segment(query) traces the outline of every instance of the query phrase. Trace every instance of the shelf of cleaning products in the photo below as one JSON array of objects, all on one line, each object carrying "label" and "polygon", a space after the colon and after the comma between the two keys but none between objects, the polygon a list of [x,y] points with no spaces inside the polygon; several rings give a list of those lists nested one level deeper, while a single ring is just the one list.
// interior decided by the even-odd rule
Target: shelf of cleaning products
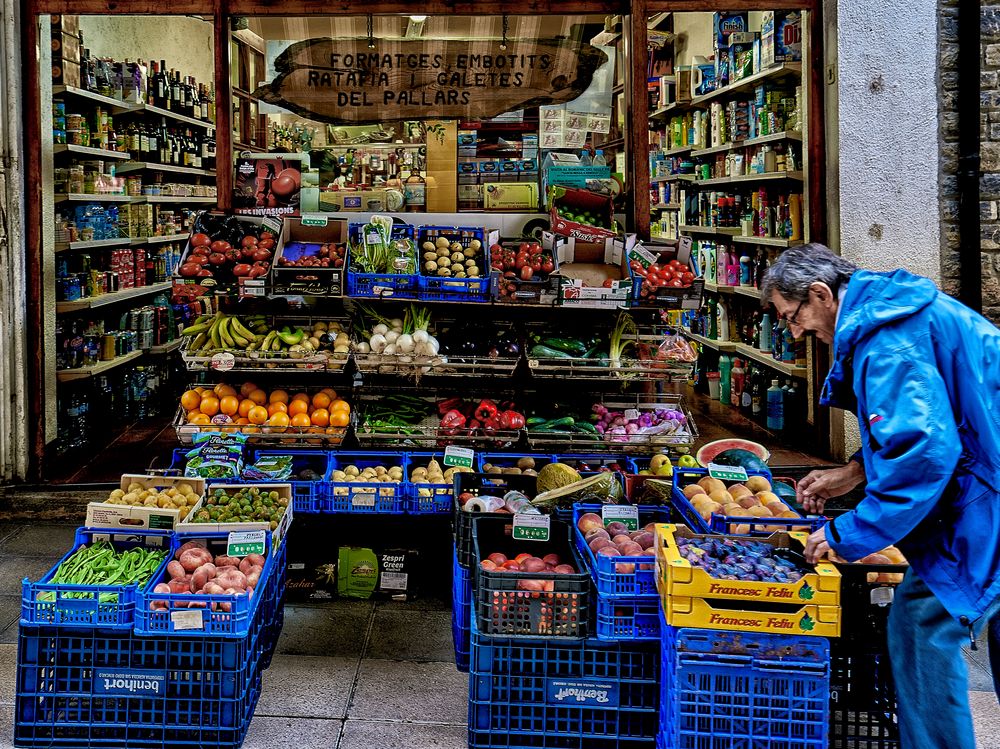
[{"label": "shelf of cleaning products", "polygon": [[690,102],[690,106],[697,106],[706,104],[715,100],[735,94],[748,92],[767,80],[796,76],[801,77],[802,66],[800,62],[778,64],[730,84],[700,96],[694,97]]},{"label": "shelf of cleaning products", "polygon": [[750,236],[734,236],[733,241],[737,243],[773,247],[786,248],[802,241],[793,242],[792,240],[779,238]]},{"label": "shelf of cleaning products", "polygon": [[678,203],[668,203],[664,204],[652,205],[650,208],[651,211],[656,210],[680,210],[682,206]]},{"label": "shelf of cleaning products", "polygon": [[788,141],[802,141],[802,132],[794,131],[783,131],[755,138],[702,149],[691,150],[692,157],[698,157],[705,156],[764,145],[775,142]]},{"label": "shelf of cleaning products", "polygon": [[789,376],[805,379],[807,376],[807,368],[774,359],[770,352],[764,352],[742,343],[717,341],[692,332],[686,328],[680,328],[683,335],[691,340],[723,353],[735,354],[750,359],[776,371],[781,372]]},{"label": "shelf of cleaning products", "polygon": [[672,175],[657,176],[651,177],[650,183],[671,182],[680,181],[692,183],[695,181],[695,175],[691,174],[670,174]]},{"label": "shelf of cleaning products", "polygon": [[748,286],[736,286],[720,285],[706,281],[704,285],[705,291],[718,293],[735,294],[749,297],[755,299],[759,299],[760,293],[758,289]]},{"label": "shelf of cleaning products", "polygon": [[125,237],[110,239],[70,242],[56,242],[54,248],[56,252],[75,250],[84,250],[131,246],[141,246],[174,242],[186,242],[189,236],[186,232],[171,235],[148,237]]},{"label": "shelf of cleaning products", "polygon": [[704,186],[716,186],[755,182],[784,180],[803,181],[803,171],[780,171],[755,174],[740,175],[733,177],[726,177],[703,179],[694,181],[695,187]]},{"label": "shelf of cleaning products", "polygon": [[680,232],[685,233],[714,235],[719,236],[727,236],[731,237],[737,234],[742,230],[738,227],[723,227],[709,226],[687,225],[680,225],[678,228]]}]

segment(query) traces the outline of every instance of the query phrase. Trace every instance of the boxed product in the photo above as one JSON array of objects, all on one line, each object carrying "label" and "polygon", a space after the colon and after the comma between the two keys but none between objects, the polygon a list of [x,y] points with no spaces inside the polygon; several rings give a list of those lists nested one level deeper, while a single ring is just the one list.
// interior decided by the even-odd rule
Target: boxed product
[{"label": "boxed product", "polygon": [[509,183],[489,182],[481,185],[484,210],[537,210],[538,204],[538,186],[533,183]]},{"label": "boxed product", "polygon": [[[272,533],[272,553],[276,553],[289,529],[293,518],[293,509],[291,483],[278,483],[270,484],[260,483],[258,484],[213,484],[203,498],[191,510],[186,522],[181,522],[174,527],[177,534],[195,534],[252,531],[261,530]],[[256,520],[245,522],[194,522],[193,519],[210,506],[207,502],[208,497],[220,490],[230,496],[243,490],[276,493],[283,509],[277,521]]]},{"label": "boxed product", "polygon": [[548,191],[548,202],[550,206],[551,229],[555,233],[574,238],[579,250],[589,245],[595,255],[603,253],[606,240],[615,236],[613,214],[613,202],[611,196],[576,188],[550,187]]},{"label": "boxed product", "polygon": [[80,64],[64,60],[52,60],[52,84],[75,87],[80,87],[81,83],[81,71]]},{"label": "boxed product", "polygon": [[761,69],[780,63],[801,60],[802,50],[802,32],[801,28],[802,14],[798,11],[764,11],[762,17],[762,33]]},{"label": "boxed product", "polygon": [[233,202],[233,211],[238,214],[258,216],[298,215],[302,182],[302,171],[309,167],[308,154],[265,154],[240,156],[236,159]]},{"label": "boxed product", "polygon": [[[271,271],[271,292],[276,295],[341,296],[343,288],[343,264],[346,251],[348,229],[346,220],[330,218],[321,214],[312,214],[298,218],[289,218],[283,222],[281,247]],[[316,262],[322,263],[324,259],[328,265],[285,265],[284,263]],[[326,246],[326,256],[322,256]]]},{"label": "boxed product", "polygon": [[729,38],[733,32],[749,32],[749,23],[748,12],[743,12],[720,12],[714,13],[713,25],[714,29],[714,47],[718,49],[728,47],[731,42]]},{"label": "boxed product", "polygon": [[[171,530],[180,522],[184,520],[196,502],[192,504],[186,497],[195,497],[199,502],[205,492],[205,483],[204,479],[126,474],[121,477],[119,489],[112,492],[107,502],[90,502],[87,508],[86,527],[142,529],[151,530]],[[141,498],[142,504],[129,504]],[[148,497],[142,498],[143,492],[149,492]]]},{"label": "boxed product", "polygon": [[416,594],[415,576],[419,556],[418,552],[411,550],[391,549],[377,552],[369,548],[355,547],[340,547],[338,556],[337,577],[337,592],[340,597],[367,599],[377,594],[397,598],[414,598]]},{"label": "boxed product", "polygon": [[558,186],[578,188],[592,188],[597,183],[601,183],[610,179],[611,171],[609,166],[587,166],[581,165],[579,155],[573,154],[550,152],[546,157],[542,165],[543,188],[547,193],[550,186]]},{"label": "boxed product", "polygon": [[337,561],[335,557],[331,558],[309,556],[303,558],[293,557],[290,550],[285,589],[287,602],[298,602],[331,600],[336,594],[336,577]]},{"label": "boxed product", "polygon": [[75,15],[54,15],[50,15],[50,24],[53,32],[63,32],[79,36],[80,32],[79,20],[79,16]]},{"label": "boxed product", "polygon": [[518,182],[520,178],[520,174],[519,161],[515,159],[504,159],[500,161],[500,171],[499,182]]},{"label": "boxed product", "polygon": [[637,241],[634,235],[620,237],[614,236],[607,238],[602,246],[598,247],[593,243],[581,243],[571,238],[555,245],[559,264],[558,276],[559,282],[557,303],[563,306],[595,308],[614,308],[630,306],[633,283],[626,260],[626,252]]},{"label": "boxed product", "polygon": [[329,212],[362,211],[364,206],[363,191],[355,190],[324,190],[320,192],[319,201],[319,205],[320,211]]}]

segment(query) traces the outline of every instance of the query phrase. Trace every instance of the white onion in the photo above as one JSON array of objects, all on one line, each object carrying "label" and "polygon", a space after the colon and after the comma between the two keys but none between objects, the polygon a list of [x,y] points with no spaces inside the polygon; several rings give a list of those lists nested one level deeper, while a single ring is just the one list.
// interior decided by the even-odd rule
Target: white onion
[{"label": "white onion", "polygon": [[398,318],[394,318],[389,321],[389,327],[393,329],[397,329],[402,330],[403,326],[403,321]]},{"label": "white onion", "polygon": [[389,330],[388,326],[382,323],[375,325],[373,329],[373,333],[376,334],[385,335]]},{"label": "white onion", "polygon": [[417,343],[415,344],[413,353],[417,356],[423,357],[432,355],[429,350],[426,341],[421,343]]},{"label": "white onion", "polygon": [[399,363],[411,363],[413,360],[411,356],[405,355],[403,355],[398,358]]},{"label": "white onion", "polygon": [[439,341],[431,335],[426,345],[431,353],[430,355],[435,356],[437,355],[440,349]]},{"label": "white onion", "polygon": [[397,346],[393,343],[388,343],[382,351],[383,355],[392,356],[397,354]]},{"label": "white onion", "polygon": [[417,330],[412,334],[413,341],[417,344],[425,343],[429,338],[429,333],[425,330]]},{"label": "white onion", "polygon": [[385,334],[385,336],[387,343],[392,344],[396,343],[400,335],[400,333],[394,330],[391,330]]},{"label": "white onion", "polygon": [[375,334],[370,339],[369,343],[371,351],[378,354],[382,353],[388,343],[385,336],[381,334]]},{"label": "white onion", "polygon": [[401,353],[407,353],[405,354],[413,353],[415,346],[413,336],[404,333],[397,338],[396,344]]},{"label": "white onion", "polygon": [[356,345],[356,349],[358,353],[366,354],[371,352],[371,347],[369,343],[361,341]]}]

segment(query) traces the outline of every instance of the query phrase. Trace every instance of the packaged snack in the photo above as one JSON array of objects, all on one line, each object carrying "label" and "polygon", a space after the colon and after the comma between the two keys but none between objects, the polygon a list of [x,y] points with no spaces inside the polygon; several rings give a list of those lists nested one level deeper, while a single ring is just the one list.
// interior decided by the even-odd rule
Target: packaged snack
[{"label": "packaged snack", "polygon": [[244,480],[260,481],[281,480],[287,479],[292,474],[293,460],[293,455],[263,455],[258,457],[254,464],[244,468],[243,475]]},{"label": "packaged snack", "polygon": [[242,433],[224,434],[210,432],[194,435],[194,447],[186,454],[187,462],[184,476],[209,479],[239,479],[243,468],[243,449],[248,436]]}]

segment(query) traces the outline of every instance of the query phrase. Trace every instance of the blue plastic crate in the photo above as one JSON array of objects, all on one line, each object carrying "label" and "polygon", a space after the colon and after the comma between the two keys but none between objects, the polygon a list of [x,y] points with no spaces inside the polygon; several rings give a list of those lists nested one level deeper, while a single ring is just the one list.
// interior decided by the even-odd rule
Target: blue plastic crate
[{"label": "blue plastic crate", "polygon": [[[279,574],[276,570],[277,555],[271,552],[272,535],[265,532],[265,564],[253,595],[225,595],[156,593],[152,591],[156,583],[165,582],[168,577],[165,569],[140,595],[136,606],[135,633],[145,635],[160,635],[170,633],[207,637],[244,637],[263,619],[264,603],[279,581]],[[213,556],[226,555],[228,533],[184,534],[184,541],[204,542]],[[201,614],[200,629],[196,623],[177,621],[179,611],[196,611]]]},{"label": "blue plastic crate", "polygon": [[[410,300],[417,299],[419,290],[419,278],[417,274],[369,274],[353,271],[351,267],[353,246],[358,239],[364,223],[350,223],[349,228],[349,245],[347,259],[345,264],[346,296],[366,298],[386,298]],[[414,237],[414,227],[406,224],[394,224],[391,233],[392,239],[408,239],[412,241]],[[416,261],[419,265],[419,250]]]},{"label": "blue plastic crate", "polygon": [[[602,598],[617,598],[628,599],[657,597],[655,562],[655,557],[604,556],[596,554],[589,548],[583,533],[579,530],[578,523],[581,516],[587,513],[601,514],[602,506],[577,503],[573,508],[572,526],[577,548],[587,561],[591,570],[598,596]],[[639,529],[651,522],[670,522],[670,508],[655,506],[641,506],[639,510]],[[644,559],[646,563],[636,563]]]},{"label": "blue plastic crate", "polygon": [[621,455],[577,454],[567,454],[565,455],[556,455],[555,459],[559,462],[565,463],[578,470],[581,464],[591,467],[591,471],[580,471],[585,477],[600,472],[600,468],[615,465],[619,466],[620,472],[630,474],[638,472],[633,460],[627,456]]},{"label": "blue plastic crate", "polygon": [[58,568],[81,547],[102,539],[108,541],[116,550],[123,551],[139,547],[165,550],[167,554],[147,584],[150,589],[163,573],[177,545],[174,535],[170,531],[138,530],[125,532],[113,529],[79,528],[76,532],[73,548],[37,582],[22,581],[21,623],[29,625],[55,625],[67,627],[89,627],[98,626],[110,629],[132,629],[140,590],[136,584],[103,586],[55,584],[50,583]]},{"label": "blue plastic crate", "polygon": [[259,628],[240,640],[180,636],[150,637],[101,629],[22,626],[19,635],[14,740],[19,747],[40,747],[209,747],[213,749],[239,749],[251,721],[261,688]]},{"label": "blue plastic crate", "polygon": [[431,301],[488,302],[491,298],[491,269],[489,253],[484,230],[476,227],[422,226],[417,229],[417,245],[419,258],[423,256],[422,244],[443,237],[452,242],[459,242],[465,248],[471,240],[478,240],[481,244],[481,255],[477,260],[477,266],[481,269],[480,278],[475,279],[433,276],[423,274],[423,260],[420,261],[419,280],[420,300]]},{"label": "blue plastic crate", "polygon": [[262,622],[261,663],[263,669],[269,667],[274,652],[283,627],[284,619],[284,597],[287,574],[287,543],[282,543],[279,550],[275,552],[274,581],[264,589],[267,596],[263,599],[261,616]]},{"label": "blue plastic crate", "polygon": [[825,638],[677,628],[666,625],[661,618],[662,674],[661,722],[663,746],[678,749],[826,749],[830,677],[830,646]]},{"label": "blue plastic crate", "polygon": [[[379,451],[366,452],[340,452],[332,454],[326,495],[322,503],[322,513],[356,513],[403,514],[406,509],[406,479],[409,472],[406,453],[390,453]],[[398,466],[403,470],[400,482],[371,482],[355,483],[339,482],[334,479],[334,472],[351,465],[361,468],[383,466],[390,468]]]},{"label": "blue plastic crate", "polygon": [[[289,455],[293,457],[292,476],[281,481],[292,485],[293,513],[319,514],[326,491],[331,462],[330,453],[319,450],[301,450],[259,449],[254,451],[250,465],[260,457],[266,455]],[[314,481],[296,480],[295,478],[302,470],[312,469],[320,477]]]},{"label": "blue plastic crate", "polygon": [[[425,466],[432,459],[437,460],[444,470],[444,452],[412,452],[407,454],[407,474],[406,490],[407,500],[406,513],[411,514],[451,514],[453,507],[453,490],[454,486],[452,481],[440,484],[415,484],[409,480],[411,473],[418,467]],[[427,492],[426,496],[420,492]]]},{"label": "blue plastic crate", "polygon": [[660,600],[655,596],[642,599],[612,599],[598,595],[597,600],[596,636],[599,640],[613,642],[626,641],[660,641]]},{"label": "blue plastic crate", "polygon": [[460,672],[469,672],[470,644],[470,632],[472,609],[472,583],[470,571],[460,566],[458,562],[457,551],[455,549],[453,554],[452,619],[452,629],[456,666]]},{"label": "blue plastic crate", "polygon": [[557,456],[543,453],[535,453],[531,454],[523,453],[477,453],[476,459],[477,461],[476,469],[480,472],[484,472],[483,467],[488,464],[501,468],[511,468],[516,467],[519,460],[525,458],[530,458],[534,460],[536,465],[534,470],[538,470],[545,465],[557,461]]},{"label": "blue plastic crate", "polygon": [[711,533],[734,535],[766,536],[777,530],[784,531],[803,531],[811,533],[827,523],[826,517],[814,516],[798,518],[758,517],[726,516],[713,514],[709,526]]},{"label": "blue plastic crate", "polygon": [[652,747],[658,728],[659,662],[657,645],[650,643],[603,643],[593,638],[570,641],[564,640],[488,637],[479,633],[473,616],[469,692],[469,746],[485,749],[516,747],[573,747],[579,749],[597,749],[601,747]]}]

